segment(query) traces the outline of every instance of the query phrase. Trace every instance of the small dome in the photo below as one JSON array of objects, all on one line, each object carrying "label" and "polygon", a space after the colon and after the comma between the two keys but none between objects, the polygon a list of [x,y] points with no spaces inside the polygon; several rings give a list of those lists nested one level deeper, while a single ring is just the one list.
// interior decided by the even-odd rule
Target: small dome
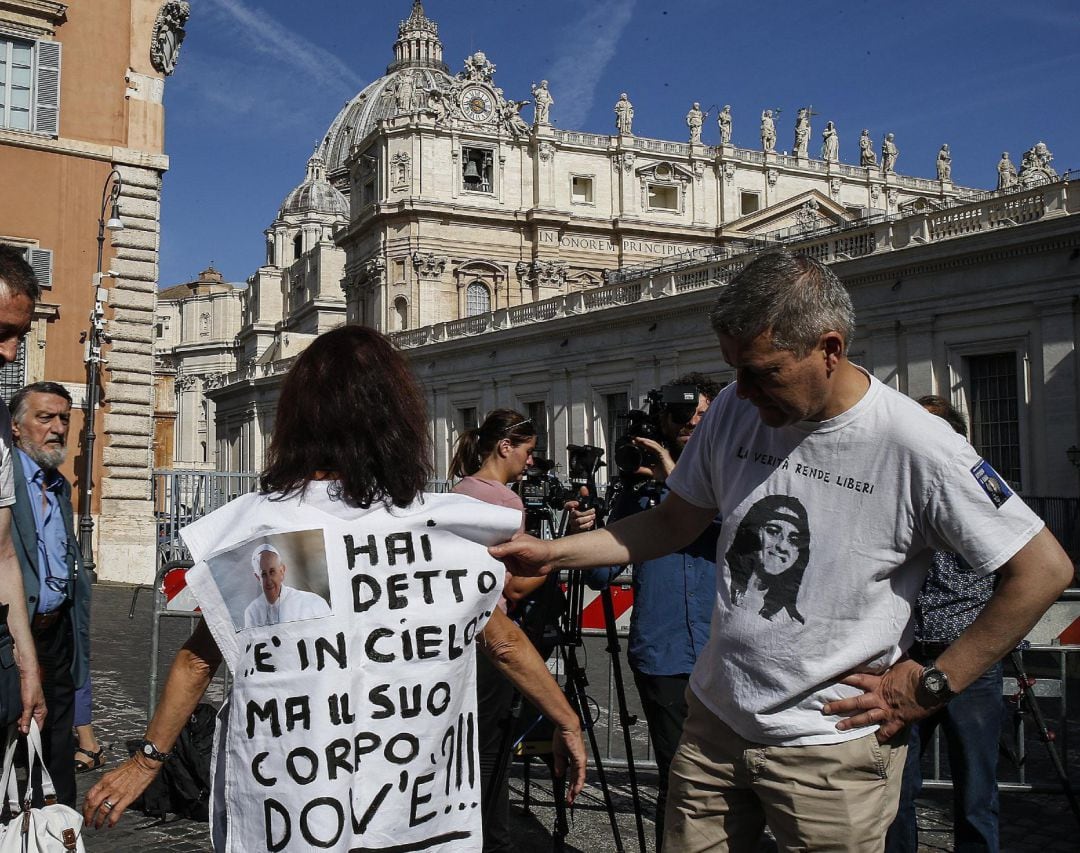
[{"label": "small dome", "polygon": [[306,180],[289,193],[282,204],[278,215],[279,219],[291,214],[304,214],[311,213],[347,217],[349,213],[349,203],[342,193],[329,184],[326,178],[325,162],[317,151],[308,162]]}]

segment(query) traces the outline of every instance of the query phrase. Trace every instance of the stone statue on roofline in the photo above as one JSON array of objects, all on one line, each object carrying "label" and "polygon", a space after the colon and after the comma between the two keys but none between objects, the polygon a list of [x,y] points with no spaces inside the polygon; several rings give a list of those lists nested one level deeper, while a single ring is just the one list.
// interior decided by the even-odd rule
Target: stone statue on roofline
[{"label": "stone statue on roofline", "polygon": [[1011,161],[1009,157],[1009,152],[1004,151],[997,166],[998,178],[997,190],[1006,189],[1016,186],[1018,182],[1018,175],[1016,167]]},{"label": "stone statue on roofline", "polygon": [[497,66],[488,60],[484,51],[477,51],[464,60],[464,70],[457,75],[458,79],[463,80],[488,83],[492,81]]},{"label": "stone statue on roofline", "polygon": [[1025,187],[1036,186],[1057,180],[1058,176],[1056,172],[1051,166],[1053,156],[1044,142],[1040,141],[1032,148],[1025,152],[1018,177],[1018,183]]},{"label": "stone statue on roofline", "polygon": [[895,143],[893,133],[887,133],[882,145],[881,175],[895,173],[895,166],[899,153],[898,148]]},{"label": "stone statue on roofline", "polygon": [[867,167],[873,167],[877,165],[877,161],[873,143],[869,133],[868,129],[863,129],[861,134],[859,143],[860,151],[860,166]]},{"label": "stone statue on roofline", "polygon": [[550,107],[554,104],[554,99],[549,90],[547,80],[541,80],[540,85],[532,84],[531,89],[534,100],[534,126],[547,125],[550,123]]},{"label": "stone statue on roofline", "polygon": [[524,136],[528,134],[529,127],[520,114],[521,109],[530,103],[528,100],[516,100],[510,99],[503,102],[500,108],[500,117],[505,128],[514,136]]},{"label": "stone statue on roofline", "polygon": [[763,150],[768,153],[775,153],[776,134],[774,118],[772,110],[767,109],[762,111],[760,131],[762,146]]},{"label": "stone statue on roofline", "polygon": [[832,121],[828,121],[825,128],[822,133],[823,142],[821,152],[822,159],[830,163],[835,163],[839,161],[839,142],[838,133]]},{"label": "stone statue on roofline", "polygon": [[700,110],[700,103],[694,102],[691,108],[686,115],[686,123],[690,131],[690,143],[696,145],[700,145],[702,141],[702,129],[705,114]]},{"label": "stone statue on roofline", "polygon": [[937,156],[936,166],[938,181],[945,182],[951,181],[951,163],[952,159],[948,144],[943,144]]},{"label": "stone statue on roofline", "polygon": [[810,112],[809,108],[799,108],[795,126],[795,132],[793,150],[793,154],[799,158],[808,158],[808,147],[811,130],[810,120],[809,116]]},{"label": "stone statue on roofline", "polygon": [[732,115],[730,105],[724,105],[723,109],[719,112],[717,121],[720,137],[720,144],[725,145],[730,144],[732,136]]},{"label": "stone statue on roofline", "polygon": [[628,97],[627,93],[623,91],[614,107],[614,112],[616,116],[616,127],[620,135],[632,135],[632,127],[634,115],[634,108]]}]

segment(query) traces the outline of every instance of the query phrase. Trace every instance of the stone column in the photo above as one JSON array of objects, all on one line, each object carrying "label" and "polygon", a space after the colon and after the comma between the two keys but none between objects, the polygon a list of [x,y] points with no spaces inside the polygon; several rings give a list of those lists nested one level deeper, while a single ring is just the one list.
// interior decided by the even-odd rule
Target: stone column
[{"label": "stone column", "polygon": [[98,425],[102,444],[102,468],[97,484],[102,491],[97,530],[97,571],[102,580],[147,583],[154,579],[156,567],[156,538],[152,499],[153,367],[153,330],[158,274],[161,169],[116,165],[124,182],[120,202],[125,229],[115,234],[112,268],[120,274],[112,283],[109,295],[113,314],[108,330],[112,339],[103,373],[105,408]]}]

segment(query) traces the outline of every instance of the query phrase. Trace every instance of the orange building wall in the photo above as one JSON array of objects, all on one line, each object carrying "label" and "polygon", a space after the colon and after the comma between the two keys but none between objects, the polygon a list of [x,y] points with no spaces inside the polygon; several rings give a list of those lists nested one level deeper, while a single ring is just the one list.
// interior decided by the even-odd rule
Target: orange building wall
[{"label": "orange building wall", "polygon": [[68,4],[67,21],[57,29],[57,38],[62,44],[60,137],[92,141],[112,145],[126,145],[126,123],[125,78],[131,53],[130,36],[130,0],[94,0]]},{"label": "orange building wall", "polygon": [[[86,330],[93,301],[92,277],[96,270],[97,228],[103,189],[111,167],[112,146],[160,154],[163,143],[163,110],[160,104],[125,97],[128,66],[143,74],[154,74],[148,55],[150,34],[159,3],[142,0],[95,0],[69,3],[66,20],[56,28],[55,39],[62,43],[59,145],[86,143],[99,147],[90,154],[0,144],[0,236],[36,240],[40,247],[54,251],[52,288],[43,292],[41,303],[58,306],[57,317],[47,322],[44,377],[29,377],[80,385],[85,384],[84,346],[79,337]],[[62,470],[75,485],[76,503],[83,464],[82,449],[83,411],[76,406],[72,414],[68,461]],[[96,420],[94,512],[100,508],[102,451],[107,442],[103,426],[107,403],[100,397]],[[109,270],[112,249],[107,231],[102,269]],[[107,384],[110,372],[105,367],[100,380]]]}]

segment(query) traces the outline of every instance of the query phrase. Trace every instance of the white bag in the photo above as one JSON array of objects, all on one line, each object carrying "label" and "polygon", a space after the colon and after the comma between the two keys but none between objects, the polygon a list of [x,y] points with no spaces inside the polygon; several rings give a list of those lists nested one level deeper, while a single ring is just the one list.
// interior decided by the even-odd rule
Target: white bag
[{"label": "white bag", "polygon": [[[5,792],[6,802],[13,816],[7,824],[0,826],[0,853],[65,853],[69,851],[86,853],[81,835],[83,824],[83,817],[71,807],[56,802],[55,787],[44,764],[41,737],[36,721],[32,720],[29,734],[26,738],[28,759],[28,776],[25,797],[20,801],[14,765],[15,750],[19,739],[16,728],[12,726],[9,732],[0,785],[0,792]],[[32,772],[35,764],[40,764],[42,795],[46,805],[39,809],[30,807]]]}]

